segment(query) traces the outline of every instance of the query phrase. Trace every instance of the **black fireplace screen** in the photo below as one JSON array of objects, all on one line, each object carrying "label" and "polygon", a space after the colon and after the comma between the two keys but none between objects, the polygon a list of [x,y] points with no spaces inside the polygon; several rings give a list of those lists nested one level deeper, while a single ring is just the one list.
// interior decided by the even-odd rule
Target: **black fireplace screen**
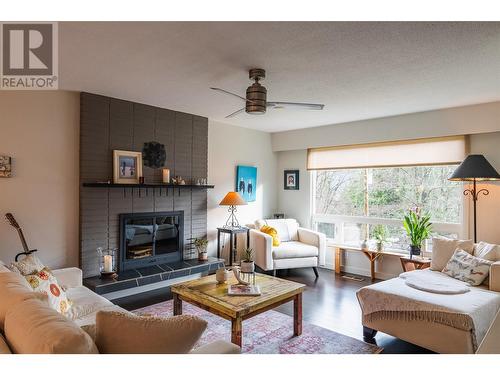
[{"label": "black fireplace screen", "polygon": [[124,214],[120,214],[120,270],[124,270],[163,263],[173,262],[182,260],[183,248],[183,211],[144,213]]}]

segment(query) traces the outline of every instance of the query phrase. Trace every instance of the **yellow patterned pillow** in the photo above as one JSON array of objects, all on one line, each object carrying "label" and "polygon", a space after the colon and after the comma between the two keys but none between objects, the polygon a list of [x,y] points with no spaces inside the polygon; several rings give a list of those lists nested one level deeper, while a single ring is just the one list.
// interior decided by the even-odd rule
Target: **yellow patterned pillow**
[{"label": "yellow patterned pillow", "polygon": [[54,276],[49,268],[46,267],[41,270],[30,275],[24,276],[34,291],[47,295],[49,306],[51,307],[63,315],[71,318],[71,303],[68,299],[64,290],[59,285],[55,276]]},{"label": "yellow patterned pillow", "polygon": [[275,246],[275,247],[280,245],[280,239],[277,231],[275,228],[265,225],[261,227],[260,231],[269,235],[272,236],[273,240],[273,246]]}]

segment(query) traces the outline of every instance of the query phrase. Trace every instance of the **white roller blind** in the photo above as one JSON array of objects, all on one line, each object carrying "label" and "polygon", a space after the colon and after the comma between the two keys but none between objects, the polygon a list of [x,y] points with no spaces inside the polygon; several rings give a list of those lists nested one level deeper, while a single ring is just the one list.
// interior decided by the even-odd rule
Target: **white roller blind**
[{"label": "white roller blind", "polygon": [[348,146],[342,146],[308,149],[308,155],[307,170],[336,169],[369,168],[399,166],[432,165],[459,163],[465,158],[467,151],[467,136],[455,136],[454,137],[432,138],[415,140],[365,144]]}]

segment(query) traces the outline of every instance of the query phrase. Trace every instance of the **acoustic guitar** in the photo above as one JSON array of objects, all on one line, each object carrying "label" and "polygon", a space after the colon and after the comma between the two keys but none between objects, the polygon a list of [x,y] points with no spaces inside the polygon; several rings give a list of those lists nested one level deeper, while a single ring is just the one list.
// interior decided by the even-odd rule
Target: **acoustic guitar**
[{"label": "acoustic guitar", "polygon": [[15,257],[15,261],[17,262],[19,257],[22,255],[26,256],[37,251],[37,249],[34,249],[30,250],[28,246],[21,227],[20,227],[18,223],[12,214],[13,213],[6,213],[5,217],[8,223],[17,230],[21,242],[24,250],[24,252],[18,253]]}]

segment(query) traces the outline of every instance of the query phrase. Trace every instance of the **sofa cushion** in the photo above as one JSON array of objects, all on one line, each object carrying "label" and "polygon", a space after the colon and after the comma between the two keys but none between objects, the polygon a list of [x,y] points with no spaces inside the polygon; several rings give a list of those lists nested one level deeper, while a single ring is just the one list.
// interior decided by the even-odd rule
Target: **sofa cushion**
[{"label": "sofa cushion", "polygon": [[43,269],[32,274],[24,276],[31,287],[35,292],[39,292],[47,296],[49,305],[51,307],[58,312],[69,317],[72,303],[67,299],[66,293],[58,283],[56,278],[48,268],[43,268]]},{"label": "sofa cushion", "polygon": [[0,331],[3,331],[5,318],[8,309],[11,307],[24,300],[37,297],[23,276],[17,273],[11,272],[2,272],[0,275]]},{"label": "sofa cushion", "polygon": [[15,305],[7,311],[5,322],[5,338],[11,349],[14,353],[25,354],[97,354],[98,350],[90,336],[81,329],[74,323],[48,306],[47,303],[37,299],[29,299]]},{"label": "sofa cushion", "polygon": [[493,262],[476,257],[461,249],[457,249],[445,267],[442,272],[454,278],[468,283],[473,286],[479,286],[488,276],[490,267]]},{"label": "sofa cushion", "polygon": [[101,353],[114,354],[175,354],[188,353],[201,336],[207,326],[207,322],[195,316],[183,315],[165,318],[160,317],[140,316],[115,312],[99,311],[96,318],[96,343]]},{"label": "sofa cushion", "polygon": [[272,227],[276,229],[278,233],[281,242],[292,241],[298,241],[298,231],[299,225],[295,219],[268,219],[264,220],[260,220],[256,221],[256,226],[260,229],[263,225],[267,225]]},{"label": "sofa cushion", "polygon": [[9,268],[13,271],[19,273],[23,275],[28,275],[40,271],[45,267],[41,261],[36,255],[30,254],[19,261],[11,264]]},{"label": "sofa cushion", "polygon": [[71,310],[71,317],[76,324],[80,326],[95,324],[96,313],[101,310],[112,311],[119,311],[124,312],[127,311],[114,304],[105,298],[93,292],[84,286],[78,287],[67,289],[67,296],[73,303]]},{"label": "sofa cushion", "polygon": [[433,245],[432,250],[431,264],[430,269],[436,271],[442,271],[449,261],[453,255],[456,249],[459,248],[465,251],[470,254],[474,253],[473,252],[473,245],[474,245],[472,240],[454,240],[441,237],[435,237],[431,240]]},{"label": "sofa cushion", "polygon": [[3,336],[0,333],[0,355],[3,354],[12,354],[12,353]]},{"label": "sofa cushion", "polygon": [[298,258],[313,257],[318,256],[319,252],[317,247],[296,241],[289,241],[281,243],[279,247],[273,247],[273,259],[281,259]]},{"label": "sofa cushion", "polygon": [[494,262],[500,260],[500,245],[492,244],[485,242],[478,242],[474,247],[474,255],[480,258],[490,261]]}]

